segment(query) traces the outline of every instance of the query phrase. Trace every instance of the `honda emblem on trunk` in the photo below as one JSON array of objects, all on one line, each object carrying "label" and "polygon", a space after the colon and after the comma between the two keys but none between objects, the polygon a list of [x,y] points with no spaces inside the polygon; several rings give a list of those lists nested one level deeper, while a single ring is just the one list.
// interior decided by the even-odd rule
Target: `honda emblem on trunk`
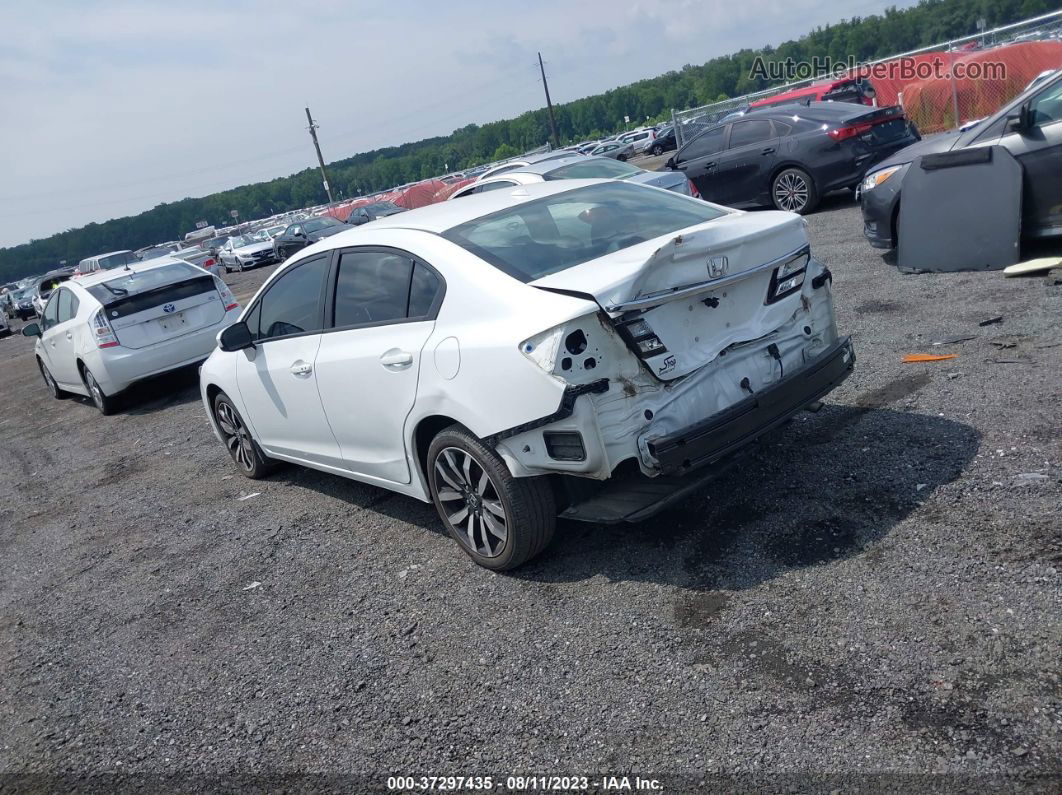
[{"label": "honda emblem on trunk", "polygon": [[718,278],[726,275],[729,269],[728,258],[725,256],[714,256],[709,258],[708,265],[708,269],[709,275],[713,278]]}]

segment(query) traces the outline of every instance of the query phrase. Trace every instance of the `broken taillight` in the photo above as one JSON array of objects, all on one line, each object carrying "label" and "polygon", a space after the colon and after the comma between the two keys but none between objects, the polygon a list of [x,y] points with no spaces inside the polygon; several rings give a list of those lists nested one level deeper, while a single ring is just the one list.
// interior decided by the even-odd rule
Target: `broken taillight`
[{"label": "broken taillight", "polygon": [[231,291],[222,280],[215,276],[214,280],[218,291],[221,297],[226,312],[239,307]]},{"label": "broken taillight", "polygon": [[765,303],[771,304],[799,290],[803,284],[810,259],[810,248],[805,248],[796,255],[788,259],[773,271]]},{"label": "broken taillight", "polygon": [[617,328],[629,346],[640,358],[645,359],[667,352],[667,349],[645,319],[641,317],[635,317],[628,320],[622,320],[617,324]]}]

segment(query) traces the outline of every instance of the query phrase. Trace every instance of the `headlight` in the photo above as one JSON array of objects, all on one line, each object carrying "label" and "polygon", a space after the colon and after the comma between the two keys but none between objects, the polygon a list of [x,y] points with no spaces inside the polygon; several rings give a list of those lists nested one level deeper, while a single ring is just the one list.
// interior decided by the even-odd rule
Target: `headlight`
[{"label": "headlight", "polygon": [[864,179],[861,188],[862,192],[866,192],[871,190],[884,182],[902,168],[906,163],[889,167],[868,174]]}]

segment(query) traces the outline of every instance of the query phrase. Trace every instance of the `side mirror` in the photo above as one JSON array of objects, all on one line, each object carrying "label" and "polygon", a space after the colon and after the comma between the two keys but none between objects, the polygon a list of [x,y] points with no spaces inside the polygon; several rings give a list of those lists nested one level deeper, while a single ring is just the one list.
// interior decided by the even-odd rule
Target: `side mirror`
[{"label": "side mirror", "polygon": [[1008,114],[1006,124],[1006,130],[1020,133],[1024,133],[1031,129],[1032,125],[1032,118],[1030,106],[1026,103],[1016,110]]},{"label": "side mirror", "polygon": [[306,239],[306,235],[303,231],[293,232],[293,237],[297,238]]},{"label": "side mirror", "polygon": [[228,352],[233,352],[251,347],[254,347],[254,342],[247,324],[241,321],[233,324],[222,331],[219,338],[219,343],[221,350]]},{"label": "side mirror", "polygon": [[41,330],[38,323],[31,323],[22,327],[21,332],[22,336],[30,337],[34,336],[39,337],[41,336]]},{"label": "side mirror", "polygon": [[672,155],[665,164],[665,167],[670,170],[675,170],[675,159]]}]

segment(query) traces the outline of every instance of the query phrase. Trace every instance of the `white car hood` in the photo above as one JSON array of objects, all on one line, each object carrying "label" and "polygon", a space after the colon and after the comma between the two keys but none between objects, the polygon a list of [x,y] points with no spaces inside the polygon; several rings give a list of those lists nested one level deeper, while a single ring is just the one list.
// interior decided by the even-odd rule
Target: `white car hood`
[{"label": "white car hood", "polygon": [[257,252],[265,250],[273,250],[273,246],[272,241],[263,241],[250,244],[233,249],[233,253],[236,254],[250,255]]}]

